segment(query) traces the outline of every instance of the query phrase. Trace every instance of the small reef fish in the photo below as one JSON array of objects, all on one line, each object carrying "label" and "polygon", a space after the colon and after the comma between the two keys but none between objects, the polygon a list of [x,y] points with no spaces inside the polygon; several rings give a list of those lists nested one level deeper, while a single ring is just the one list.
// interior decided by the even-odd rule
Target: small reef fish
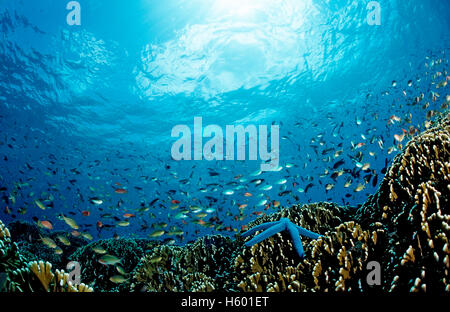
[{"label": "small reef fish", "polygon": [[49,221],[45,221],[46,220],[42,221],[38,221],[38,225],[41,227],[43,227],[49,230],[52,230],[53,228],[53,226],[51,222]]},{"label": "small reef fish", "polygon": [[57,247],[57,245],[55,241],[49,237],[41,237],[43,236],[40,237],[43,244],[50,248],[52,248],[52,249]]},{"label": "small reef fish", "polygon": [[353,191],[358,192],[362,191],[365,187],[365,185],[363,184],[358,184],[358,185],[355,189],[355,190]]},{"label": "small reef fish", "polygon": [[93,238],[91,234],[89,233],[81,233],[81,236],[88,240],[92,240]]},{"label": "small reef fish", "polygon": [[98,261],[102,264],[107,265],[114,265],[121,262],[121,259],[120,259],[113,255],[108,254],[104,254]]},{"label": "small reef fish", "polygon": [[110,277],[110,281],[114,283],[119,284],[127,281],[128,279],[122,275],[115,275]]},{"label": "small reef fish", "polygon": [[164,235],[165,231],[163,230],[157,230],[153,232],[154,233],[149,234],[149,237],[155,238]]},{"label": "small reef fish", "polygon": [[70,226],[71,228],[75,230],[79,229],[79,227],[74,219],[70,218],[71,217],[67,217],[63,215],[62,216],[62,217],[66,224]]},{"label": "small reef fish", "polygon": [[69,240],[68,240],[66,236],[61,235],[57,235],[56,237],[60,242],[66,246],[70,246],[71,244]]},{"label": "small reef fish", "polygon": [[100,200],[102,199],[95,197],[93,197],[89,199],[92,204],[99,205],[103,204],[103,200]]},{"label": "small reef fish", "polygon": [[118,265],[116,267],[117,272],[122,275],[127,275],[127,273],[124,269],[124,268]]},{"label": "small reef fish", "polygon": [[42,203],[40,200],[35,200],[35,203],[40,209],[45,210],[46,210],[46,208]]},{"label": "small reef fish", "polygon": [[101,254],[106,254],[107,252],[106,250],[99,246],[95,246],[91,248],[95,253],[99,254],[103,255]]},{"label": "small reef fish", "polygon": [[116,224],[121,227],[126,227],[130,225],[130,222],[128,221],[120,221]]}]

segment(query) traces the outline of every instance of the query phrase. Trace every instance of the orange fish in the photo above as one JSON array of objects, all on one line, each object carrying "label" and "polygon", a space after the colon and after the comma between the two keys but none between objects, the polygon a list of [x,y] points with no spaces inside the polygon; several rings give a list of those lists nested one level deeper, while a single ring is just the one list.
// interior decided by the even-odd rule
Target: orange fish
[{"label": "orange fish", "polygon": [[81,233],[75,230],[70,233],[75,237],[79,237],[81,234]]},{"label": "orange fish", "polygon": [[273,205],[275,208],[280,206],[281,203],[279,201],[275,200],[273,201]]},{"label": "orange fish", "polygon": [[89,216],[90,215],[90,211],[84,210],[81,212],[83,216]]},{"label": "orange fish", "polygon": [[243,195],[246,197],[250,197],[253,195],[251,193],[247,192]]},{"label": "orange fish", "polygon": [[6,205],[5,212],[5,213],[10,214],[11,212],[10,208],[7,206]]},{"label": "orange fish", "polygon": [[179,201],[174,199],[170,202],[173,204],[178,204],[181,202]]},{"label": "orange fish", "polygon": [[120,194],[126,194],[127,192],[127,190],[122,188],[117,188],[119,189],[115,189],[115,193]]},{"label": "orange fish", "polygon": [[130,213],[126,213],[122,216],[125,218],[135,217],[135,215]]},{"label": "orange fish", "polygon": [[241,204],[237,207],[240,209],[243,209],[247,207],[249,205],[247,204]]},{"label": "orange fish", "polygon": [[121,183],[117,182],[115,182],[116,187],[117,186],[121,186]]},{"label": "orange fish", "polygon": [[362,142],[360,144],[359,142],[356,146],[356,148],[360,148],[366,144]]},{"label": "orange fish", "polygon": [[101,221],[97,221],[97,227],[99,228],[103,227],[103,225]]},{"label": "orange fish", "polygon": [[49,230],[52,230],[53,228],[52,224],[50,223],[52,222],[46,221],[40,221],[40,223],[41,225]]}]

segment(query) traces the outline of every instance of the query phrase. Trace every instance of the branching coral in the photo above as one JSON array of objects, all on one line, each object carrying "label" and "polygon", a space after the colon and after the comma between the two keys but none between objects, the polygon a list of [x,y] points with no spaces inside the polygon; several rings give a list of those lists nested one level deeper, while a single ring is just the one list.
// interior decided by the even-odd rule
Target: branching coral
[{"label": "branching coral", "polygon": [[449,205],[450,183],[450,118],[448,114],[427,131],[411,140],[395,159],[378,191],[355,213],[335,207],[318,204],[319,209],[310,209],[306,206],[301,207],[295,206],[273,215],[263,217],[250,224],[249,228],[261,223],[276,220],[282,216],[287,216],[295,223],[322,234],[323,237],[309,242],[305,247],[307,257],[298,263],[292,252],[292,245],[284,235],[278,234],[268,240],[250,248],[243,249],[235,260],[236,274],[234,278],[239,288],[245,291],[341,291],[369,290],[373,288],[366,283],[367,272],[365,267],[371,260],[379,261],[382,271],[381,291],[431,291],[435,292],[450,291],[449,276],[449,227],[450,216]]},{"label": "branching coral", "polygon": [[421,135],[414,138],[406,145],[403,152],[396,157],[378,192],[365,203],[358,212],[358,220],[370,229],[373,222],[382,222],[389,235],[389,240],[387,244],[387,252],[383,258],[383,264],[385,268],[385,284],[389,286],[385,290],[398,291],[450,291],[449,276],[450,268],[448,242],[450,235],[450,201],[450,115],[446,115]]},{"label": "branching coral", "polygon": [[39,262],[34,261],[29,264],[29,268],[36,278],[40,281],[43,288],[48,292],[91,292],[94,290],[90,287],[89,287],[82,283],[78,285],[73,285],[69,279],[69,275],[63,271],[57,270],[55,275],[52,271],[52,265],[48,262],[39,261]]},{"label": "branching coral", "polygon": [[314,284],[311,288],[317,291],[349,291],[356,290],[361,291],[368,290],[369,287],[366,282],[367,273],[366,269],[369,261],[378,259],[383,252],[383,245],[385,238],[385,233],[380,223],[375,231],[362,230],[361,226],[353,221],[349,221],[342,224],[315,241],[311,242],[311,254],[310,258],[305,259],[303,263],[308,273],[312,272],[312,276]]},{"label": "branching coral", "polygon": [[45,291],[49,291],[51,281],[54,279],[54,275],[51,270],[52,265],[48,262],[45,263],[41,261],[39,263],[37,262],[31,262],[29,266],[30,269],[35,275],[38,278],[45,290]]},{"label": "branching coral", "polygon": [[[380,238],[380,233],[373,235],[362,230],[360,226],[354,222],[341,222],[348,217],[346,210],[330,204],[325,203],[291,207],[264,218],[268,220],[276,219],[282,215],[288,215],[299,224],[320,230],[324,236],[316,240],[309,240],[305,248],[306,258],[301,260],[296,256],[291,242],[285,234],[278,234],[267,240],[249,248],[245,248],[235,259],[236,274],[234,278],[240,289],[246,291],[303,291],[310,290],[323,291],[352,289],[352,285],[362,278],[362,273],[365,269],[365,264],[369,259],[369,253],[374,253],[373,247],[374,243],[372,237],[376,240]],[[353,284],[346,282],[352,277]],[[332,224],[336,228],[331,228]]]}]

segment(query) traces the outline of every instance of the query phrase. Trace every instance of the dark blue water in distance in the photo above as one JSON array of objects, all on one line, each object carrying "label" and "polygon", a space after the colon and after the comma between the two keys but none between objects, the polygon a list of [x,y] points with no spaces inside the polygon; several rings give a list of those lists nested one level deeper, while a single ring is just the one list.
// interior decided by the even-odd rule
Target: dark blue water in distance
[{"label": "dark blue water in distance", "polygon": [[[14,220],[49,221],[55,230],[74,231],[60,216],[70,217],[78,223],[80,233],[90,233],[94,239],[114,237],[146,237],[161,228],[165,232],[154,239],[182,244],[207,234],[233,235],[260,214],[273,212],[290,205],[325,201],[356,207],[374,193],[383,178],[386,167],[414,131],[423,131],[429,110],[439,110],[446,93],[436,95],[435,81],[446,78],[433,76],[448,67],[450,2],[434,0],[380,0],[381,16],[380,25],[368,25],[368,1],[260,0],[81,1],[81,25],[67,25],[67,0],[0,0],[0,218],[7,223]],[[171,147],[177,138],[171,137],[172,127],[185,124],[193,130],[194,117],[202,117],[203,126],[215,124],[225,130],[227,125],[279,125],[280,146],[278,171],[258,173],[262,160],[172,160]],[[412,105],[423,92],[420,105]],[[401,142],[395,138],[403,134],[408,132]]]}]

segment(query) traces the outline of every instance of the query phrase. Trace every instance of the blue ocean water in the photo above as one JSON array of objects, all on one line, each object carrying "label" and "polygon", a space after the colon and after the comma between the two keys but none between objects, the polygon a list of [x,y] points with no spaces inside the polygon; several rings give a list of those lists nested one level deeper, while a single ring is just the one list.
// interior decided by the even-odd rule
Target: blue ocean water
[{"label": "blue ocean water", "polygon": [[[68,0],[0,1],[0,171],[1,219],[6,221],[21,220],[35,222],[50,221],[54,230],[73,231],[61,215],[75,219],[81,233],[90,233],[95,239],[116,236],[147,236],[161,229],[153,238],[183,243],[206,234],[232,235],[260,214],[273,212],[285,206],[323,201],[356,207],[376,191],[388,165],[411,135],[424,130],[426,120],[446,102],[446,91],[436,90],[436,82],[446,80],[448,66],[450,6],[446,1],[422,0],[418,1],[380,0],[380,25],[368,24],[368,16],[373,10],[368,1],[257,0],[131,1],[80,1],[80,25],[68,25]],[[176,139],[170,136],[174,125],[186,125],[193,129],[194,117],[202,117],[204,126],[215,124],[225,129],[227,125],[280,125],[279,171],[258,173],[262,160],[172,160],[171,148]]]}]

